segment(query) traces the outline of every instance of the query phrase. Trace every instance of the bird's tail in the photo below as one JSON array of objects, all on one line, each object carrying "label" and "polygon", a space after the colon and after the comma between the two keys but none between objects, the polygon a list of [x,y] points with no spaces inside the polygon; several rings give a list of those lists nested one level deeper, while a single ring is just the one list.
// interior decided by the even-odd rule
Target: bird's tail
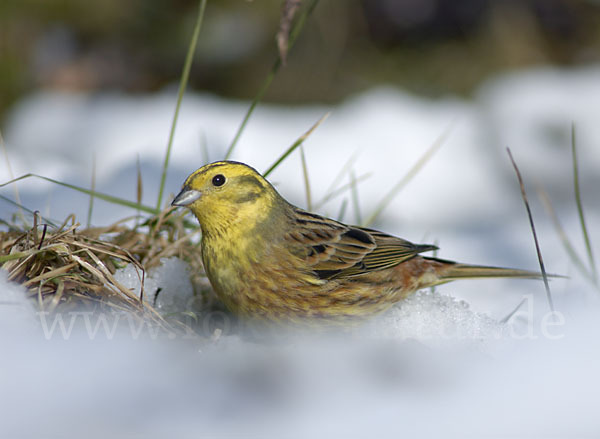
[{"label": "bird's tail", "polygon": [[[456,280],[465,279],[488,278],[511,278],[534,279],[540,279],[543,277],[541,273],[532,271],[508,268],[464,264],[436,258],[424,257],[430,261],[436,263],[436,273],[439,279],[437,283],[440,284]],[[554,275],[548,275],[548,277],[561,277]]]}]

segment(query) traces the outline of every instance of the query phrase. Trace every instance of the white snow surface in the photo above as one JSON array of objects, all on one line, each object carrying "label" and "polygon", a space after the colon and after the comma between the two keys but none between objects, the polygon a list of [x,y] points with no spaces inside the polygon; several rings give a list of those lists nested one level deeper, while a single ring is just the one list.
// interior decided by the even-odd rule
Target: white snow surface
[{"label": "white snow surface", "polygon": [[[536,184],[547,189],[564,227],[581,256],[584,250],[573,198],[570,132],[573,121],[576,127],[582,189],[593,249],[599,254],[600,186],[600,133],[596,126],[600,88],[600,66],[575,70],[542,69],[508,74],[488,81],[471,102],[451,97],[431,101],[387,86],[366,92],[335,106],[286,107],[262,104],[252,117],[233,157],[262,171],[328,110],[333,115],[304,142],[314,201],[324,197],[342,166],[355,155],[354,175],[373,174],[359,184],[360,214],[364,218],[448,127],[451,132],[441,149],[389,205],[375,227],[417,242],[437,242],[440,257],[466,262],[537,269],[537,259],[520,194],[505,148],[509,145],[524,175],[547,270],[571,277],[551,281],[557,315],[550,315],[542,282],[514,280],[485,280],[454,283],[415,294],[363,328],[342,336],[258,340],[225,333],[211,346],[183,337],[171,339],[138,329],[117,315],[98,322],[88,313],[69,313],[61,323],[35,311],[23,288],[8,281],[0,269],[0,437],[206,436],[211,437],[483,437],[595,437],[600,430],[596,409],[600,402],[599,295],[572,265],[536,195]],[[144,203],[154,205],[176,91],[169,89],[154,95],[35,93],[16,105],[2,128],[14,176],[32,172],[82,186],[89,185],[93,156],[96,162],[98,190],[134,200],[137,159],[139,155],[144,181]],[[191,92],[184,99],[167,181],[167,192],[177,193],[185,177],[206,161],[203,144],[210,160],[222,158],[249,104]],[[194,294],[185,263],[171,257],[145,276],[145,299],[155,302],[162,313],[185,311]],[[28,179],[17,183],[24,206],[58,220],[73,212],[85,223],[88,197],[37,179]],[[305,207],[300,159],[296,153],[269,177],[289,201]],[[133,212],[97,201],[91,222],[101,226]],[[349,203],[344,221],[358,221],[349,193],[315,209],[335,217],[345,196]],[[139,295],[141,275],[131,265],[117,272],[117,279]],[[1,200],[0,217],[7,220],[15,208]],[[523,300],[522,306],[506,325],[500,322]],[[6,168],[0,167],[0,183],[12,179]],[[12,188],[4,187],[1,194],[12,198]]]},{"label": "white snow surface", "polygon": [[146,302],[150,303],[163,313],[182,312],[189,309],[194,292],[190,277],[188,264],[176,257],[162,258],[160,266],[150,269],[146,277],[132,264],[117,270],[114,276],[117,281],[137,295],[141,296],[142,284],[142,278],[144,293],[143,297]]},{"label": "white snow surface", "polygon": [[26,297],[26,289],[22,286],[8,280],[8,274],[6,270],[0,268],[0,331],[10,333],[15,327],[22,331],[32,327],[36,322],[34,307],[32,301]]}]

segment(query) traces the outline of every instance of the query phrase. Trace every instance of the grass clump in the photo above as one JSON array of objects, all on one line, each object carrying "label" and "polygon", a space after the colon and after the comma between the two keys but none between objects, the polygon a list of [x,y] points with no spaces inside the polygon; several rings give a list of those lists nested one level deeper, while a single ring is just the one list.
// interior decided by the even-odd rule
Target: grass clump
[{"label": "grass clump", "polygon": [[[128,221],[121,221],[106,227],[81,227],[72,215],[60,228],[40,223],[39,215],[34,217],[34,225],[26,230],[13,226],[5,231],[0,231],[0,267],[8,272],[8,280],[22,284],[31,298],[35,300],[40,311],[58,313],[74,311],[109,312],[126,312],[139,319],[168,332],[189,330],[184,322],[189,320],[177,315],[165,316],[160,314],[151,303],[144,299],[144,279],[148,270],[159,265],[162,258],[176,256],[190,264],[193,284],[199,287],[196,296],[204,306],[212,303],[211,291],[200,287],[206,283],[199,250],[188,232],[183,216],[174,214],[172,208],[168,208],[137,226],[131,227],[127,225]],[[142,294],[138,296],[115,279],[115,271],[132,263],[141,275]]]}]

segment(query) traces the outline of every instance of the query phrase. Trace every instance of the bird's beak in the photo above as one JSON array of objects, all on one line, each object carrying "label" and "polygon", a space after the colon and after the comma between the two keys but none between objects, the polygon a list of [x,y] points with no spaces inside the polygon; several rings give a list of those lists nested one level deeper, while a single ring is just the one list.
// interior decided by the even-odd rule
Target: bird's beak
[{"label": "bird's beak", "polygon": [[171,204],[173,206],[187,206],[199,199],[202,195],[200,191],[194,190],[186,186],[184,186],[180,193],[175,197]]}]

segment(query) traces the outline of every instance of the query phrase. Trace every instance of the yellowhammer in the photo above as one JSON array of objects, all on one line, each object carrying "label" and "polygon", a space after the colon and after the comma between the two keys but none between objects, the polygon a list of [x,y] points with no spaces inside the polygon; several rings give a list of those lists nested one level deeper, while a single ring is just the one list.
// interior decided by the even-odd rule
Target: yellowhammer
[{"label": "yellowhammer", "polygon": [[434,245],[418,245],[378,231],[346,224],[305,211],[288,203],[256,170],[244,164],[230,161],[222,161],[203,166],[187,178],[180,193],[173,199],[172,206],[188,206],[198,219],[202,230],[202,255],[207,275],[215,291],[231,311],[240,316],[278,322],[296,322],[306,319],[348,320],[380,312],[419,289],[465,278],[501,277],[538,278],[538,273],[520,270],[462,264],[418,254],[436,249]]}]

